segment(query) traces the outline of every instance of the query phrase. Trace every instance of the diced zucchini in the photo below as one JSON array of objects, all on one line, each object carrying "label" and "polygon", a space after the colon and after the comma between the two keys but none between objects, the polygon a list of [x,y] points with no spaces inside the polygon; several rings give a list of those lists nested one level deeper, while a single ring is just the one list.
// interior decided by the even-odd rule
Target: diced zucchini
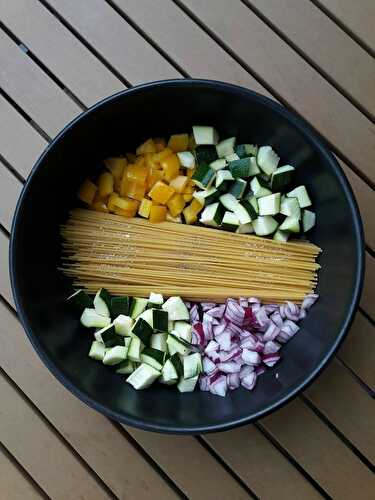
[{"label": "diced zucchini", "polygon": [[299,219],[296,217],[292,216],[288,216],[288,218],[287,216],[281,225],[280,225],[279,229],[284,231],[288,231],[292,232],[297,233],[300,231]]},{"label": "diced zucchini", "polygon": [[97,341],[102,343],[107,347],[111,347],[121,342],[123,346],[124,345],[122,339],[116,334],[114,326],[112,324],[110,325],[105,327],[95,332],[94,336]]},{"label": "diced zucchini", "polygon": [[162,305],[164,301],[163,295],[158,293],[151,292],[148,300],[149,304],[158,305]]},{"label": "diced zucchini", "polygon": [[166,352],[168,351],[167,343],[166,342],[168,334],[166,333],[155,333],[151,335],[150,343],[150,347],[157,349],[161,351]]},{"label": "diced zucchini", "polygon": [[226,168],[227,164],[227,162],[224,158],[220,158],[210,163],[209,165],[213,170],[218,171],[223,169]]},{"label": "diced zucchini", "polygon": [[134,372],[130,374],[126,381],[128,383],[134,387],[134,389],[139,390],[144,389],[148,387],[159,377],[161,373],[157,370],[148,364],[142,363]]},{"label": "diced zucchini", "polygon": [[168,312],[169,318],[170,321],[189,320],[190,318],[189,312],[186,306],[181,297],[175,296],[167,299],[162,307],[163,310]]},{"label": "diced zucchini", "polygon": [[112,366],[120,363],[126,359],[128,351],[128,348],[124,346],[115,346],[105,351],[105,355],[103,359],[103,364]]},{"label": "diced zucchini", "polygon": [[228,161],[226,162],[236,161],[234,160],[238,160],[241,158],[235,153],[231,154],[230,154],[226,156],[225,155],[225,159]]},{"label": "diced zucchini", "polygon": [[120,297],[112,297],[111,300],[111,307],[110,305],[111,314],[112,318],[115,318],[119,316],[119,315],[123,315],[127,316],[129,315],[130,303],[130,298],[127,296],[124,296]]},{"label": "diced zucchini", "polygon": [[246,199],[246,201],[248,201],[253,208],[255,212],[255,214],[259,214],[259,207],[257,199],[254,195],[250,194]]},{"label": "diced zucchini", "polygon": [[136,362],[140,362],[141,360],[141,353],[144,347],[143,343],[141,341],[138,337],[132,337],[131,340],[128,351],[127,356],[129,360]]},{"label": "diced zucchini", "polygon": [[137,317],[137,321],[140,317],[141,318],[145,321],[153,328],[153,310],[154,309],[151,308],[147,309]]},{"label": "diced zucchini", "polygon": [[134,321],[130,316],[120,315],[113,321],[113,323],[116,334],[124,336],[129,336],[131,335],[131,331]]},{"label": "diced zucchini", "polygon": [[178,384],[177,385],[178,390],[183,393],[186,392],[193,392],[195,388],[196,384],[198,380],[198,376],[196,376],[189,379],[187,379],[181,378]]},{"label": "diced zucchini", "polygon": [[207,206],[206,207],[201,214],[200,218],[200,222],[206,226],[217,227],[221,225],[223,217],[224,217],[225,209],[222,204],[217,202]]},{"label": "diced zucchini", "polygon": [[166,353],[162,351],[149,347],[147,347],[142,351],[141,356],[141,362],[149,365],[160,371],[161,371],[162,368],[164,364],[166,356]]},{"label": "diced zucchini", "polygon": [[248,158],[243,158],[229,162],[228,167],[229,170],[234,178],[246,178],[250,176],[251,168],[251,164],[250,157],[246,157]]},{"label": "diced zucchini", "polygon": [[266,187],[265,182],[258,177],[255,177],[251,180],[250,185],[251,189],[255,197],[258,198],[272,194],[271,190]]},{"label": "diced zucchini", "polygon": [[251,156],[255,156],[257,155],[258,147],[251,144],[240,144],[235,147],[235,151],[237,155],[241,158],[243,158]]},{"label": "diced zucchini", "polygon": [[167,385],[172,385],[178,382],[178,374],[173,364],[169,358],[164,364],[163,369],[162,367],[160,382]]},{"label": "diced zucchini", "polygon": [[149,325],[149,323],[142,318],[137,318],[136,322],[135,323],[132,328],[132,334],[137,336],[145,345],[149,345],[151,336],[153,332],[153,328]]},{"label": "diced zucchini", "polygon": [[292,198],[297,198],[301,209],[309,206],[312,204],[309,196],[305,186],[301,185],[294,189],[288,193],[287,192],[287,197]]},{"label": "diced zucchini", "polygon": [[222,193],[220,189],[212,188],[210,189],[213,189],[209,195],[205,197],[205,203],[207,206],[217,201],[221,195],[221,193]]},{"label": "diced zucchini", "polygon": [[[242,200],[240,203],[246,210],[251,219],[251,220],[255,220],[257,218],[258,214],[255,210],[253,205],[250,201],[246,200]],[[256,201],[255,197],[254,200]],[[247,224],[246,222],[245,224]]]},{"label": "diced zucchini", "polygon": [[189,344],[182,339],[180,338],[176,335],[172,333],[170,333],[167,338],[167,343],[169,352],[172,357],[174,353],[178,353],[184,356],[188,355],[191,351],[191,347],[189,347]]},{"label": "diced zucchini", "polygon": [[306,232],[313,228],[315,226],[316,218],[316,214],[313,212],[309,210],[305,209],[302,214],[302,221],[303,231]]},{"label": "diced zucchini", "polygon": [[271,146],[263,146],[259,148],[257,155],[257,163],[261,170],[270,176],[276,169],[278,165],[280,159],[278,155],[274,152]]},{"label": "diced zucchini", "polygon": [[80,321],[82,325],[88,328],[94,327],[97,328],[102,328],[109,325],[111,321],[109,317],[98,314],[96,310],[89,308],[85,308],[81,316]]},{"label": "diced zucchini", "polygon": [[292,198],[284,197],[281,201],[280,213],[286,216],[293,216],[300,220],[301,217],[301,209],[297,198]]},{"label": "diced zucchini", "polygon": [[202,364],[201,355],[198,353],[193,353],[183,358],[183,364],[184,376],[183,374],[184,379],[188,379],[194,377],[202,372]]},{"label": "diced zucchini", "polygon": [[189,151],[184,151],[182,152],[177,152],[177,155],[179,159],[182,166],[189,169],[193,169],[195,166],[195,158],[193,154]]},{"label": "diced zucchini", "polygon": [[168,330],[168,312],[160,309],[152,309],[152,325],[154,329],[155,330],[161,332],[167,332]]},{"label": "diced zucchini", "polygon": [[252,222],[255,233],[259,236],[265,236],[271,234],[277,229],[278,225],[277,221],[271,216],[267,215],[265,216],[260,216],[255,220]]},{"label": "diced zucchini", "polygon": [[226,182],[230,181],[234,179],[230,171],[225,170],[221,170],[217,172],[215,185],[217,189],[218,188],[225,182]]},{"label": "diced zucchini", "polygon": [[293,174],[295,170],[294,166],[289,165],[285,165],[276,169],[271,176],[271,190],[278,191],[283,188],[291,182]]},{"label": "diced zucchini", "polygon": [[283,231],[278,229],[274,234],[273,237],[274,240],[281,242],[287,242],[289,238],[290,233],[287,231]]},{"label": "diced zucchini", "polygon": [[247,209],[242,204],[238,203],[233,209],[234,213],[237,217],[241,225],[250,223],[252,219]]},{"label": "diced zucchini", "polygon": [[102,343],[95,340],[92,343],[88,356],[93,359],[100,361],[102,361],[105,355],[106,351],[105,345]]},{"label": "diced zucchini", "polygon": [[191,343],[192,339],[192,325],[184,321],[176,321],[174,325],[174,331],[176,335],[184,340],[189,343]]},{"label": "diced zucchini", "polygon": [[193,126],[193,132],[195,143],[198,145],[217,145],[219,137],[217,131],[213,127],[207,126]]},{"label": "diced zucchini", "polygon": [[234,196],[237,200],[241,199],[243,196],[247,186],[247,182],[241,178],[237,178],[232,184],[230,187],[228,192]]},{"label": "diced zucchini", "polygon": [[234,212],[235,207],[240,204],[239,203],[238,200],[231,194],[230,193],[226,193],[226,194],[220,196],[220,201],[223,206],[228,210]]},{"label": "diced zucchini", "polygon": [[180,354],[176,352],[176,353],[171,356],[170,359],[179,377],[182,377],[183,373],[183,365],[181,359],[182,359]]},{"label": "diced zucchini", "polygon": [[258,198],[259,214],[260,216],[269,215],[276,215],[280,210],[280,197],[281,197],[280,193],[276,193]]},{"label": "diced zucchini", "polygon": [[191,179],[196,185],[202,189],[209,188],[214,180],[216,173],[212,168],[205,164],[200,164],[196,169]]},{"label": "diced zucchini", "polygon": [[258,175],[261,172],[257,163],[256,158],[255,156],[251,157],[250,158],[250,164],[249,175],[252,176]]},{"label": "diced zucchini", "polygon": [[130,311],[130,317],[134,319],[146,309],[148,301],[148,299],[143,298],[133,297],[131,302]]},{"label": "diced zucchini", "polygon": [[174,321],[168,320],[168,333],[172,332],[174,328]]},{"label": "diced zucchini", "polygon": [[225,230],[235,232],[239,226],[240,224],[239,220],[237,216],[237,215],[232,212],[226,211],[223,218],[222,223],[222,228]]},{"label": "diced zucchini", "polygon": [[84,309],[89,308],[93,308],[93,301],[92,299],[84,290],[80,289],[75,292],[66,299],[75,309],[78,313],[82,313]]},{"label": "diced zucchini", "polygon": [[250,234],[254,232],[254,229],[252,223],[250,222],[251,223],[244,224],[240,224],[236,231],[236,233],[243,234]]},{"label": "diced zucchini", "polygon": [[223,140],[216,145],[216,149],[218,157],[220,158],[224,158],[229,155],[234,153],[234,148],[236,140],[236,138],[234,137],[230,137],[230,138]]},{"label": "diced zucchini", "polygon": [[117,366],[116,373],[121,374],[127,375],[132,373],[135,369],[135,366],[133,362],[129,360],[125,360]]},{"label": "diced zucchini", "polygon": [[105,316],[110,317],[111,296],[107,290],[103,288],[101,288],[96,294],[94,300],[94,307],[96,312],[101,315]]}]

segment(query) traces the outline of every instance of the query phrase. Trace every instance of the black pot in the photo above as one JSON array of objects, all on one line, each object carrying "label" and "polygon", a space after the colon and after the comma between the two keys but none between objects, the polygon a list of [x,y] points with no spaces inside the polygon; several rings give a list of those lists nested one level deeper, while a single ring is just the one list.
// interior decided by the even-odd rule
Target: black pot
[{"label": "black pot", "polygon": [[[142,85],[119,93],[99,103],[70,123],[43,153],[29,177],[18,203],[13,224],[10,252],[11,281],[16,305],[26,332],[38,354],[54,375],[73,393],[93,408],[118,421],[148,430],[178,433],[198,433],[223,430],[255,420],[280,407],[304,389],[321,371],[334,354],[349,328],[358,303],[363,280],[364,258],[363,232],[358,208],[347,180],[335,159],[307,123],[275,102],[243,88],[219,82],[198,80],[173,80]],[[77,204],[75,193],[83,178],[101,168],[100,161],[108,156],[134,149],[140,142],[151,136],[162,136],[191,130],[193,124],[215,125],[222,138],[234,135],[239,141],[272,145],[281,157],[282,162],[297,166],[296,183],[306,184],[313,200],[318,223],[309,238],[323,248],[318,291],[321,297],[302,324],[301,331],[282,349],[283,361],[262,375],[254,391],[236,390],[224,398],[198,391],[188,394],[179,394],[176,390],[158,385],[138,393],[111,370],[87,357],[92,338],[80,325],[76,317],[63,302],[71,290],[70,282],[58,271],[60,252],[59,224],[65,221],[69,210]]]}]

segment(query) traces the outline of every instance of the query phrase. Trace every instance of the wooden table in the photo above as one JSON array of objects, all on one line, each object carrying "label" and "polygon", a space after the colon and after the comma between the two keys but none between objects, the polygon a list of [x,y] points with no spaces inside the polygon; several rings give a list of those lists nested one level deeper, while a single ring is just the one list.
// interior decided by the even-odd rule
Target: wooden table
[{"label": "wooden table", "polygon": [[[375,302],[375,198],[373,188],[375,184],[375,30],[375,2],[371,0],[179,0],[0,0],[0,234],[1,256],[0,287],[1,346],[0,351],[0,478],[1,498],[5,500],[50,497],[54,499],[168,499],[177,497],[220,500],[254,497],[269,499],[304,499],[328,497],[339,499],[375,499],[375,420]],[[177,437],[147,433],[112,422],[84,405],[57,382],[37,357],[19,324],[9,285],[7,253],[12,216],[23,183],[40,153],[66,123],[100,99],[122,89],[146,81],[187,76],[216,79],[236,83],[275,98],[310,121],[330,145],[354,189],[364,221],[366,241],[366,277],[360,307],[349,335],[337,356],[312,387],[285,408],[255,424],[224,433],[193,437]]]}]

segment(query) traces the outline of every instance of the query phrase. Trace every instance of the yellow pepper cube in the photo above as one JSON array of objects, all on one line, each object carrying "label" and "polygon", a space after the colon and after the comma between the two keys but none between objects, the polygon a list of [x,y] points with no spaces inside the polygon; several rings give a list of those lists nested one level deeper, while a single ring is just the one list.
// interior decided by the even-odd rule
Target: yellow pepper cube
[{"label": "yellow pepper cube", "polygon": [[156,205],[157,206],[152,206],[150,212],[149,221],[153,223],[161,222],[166,220],[167,210],[168,209],[164,206]]},{"label": "yellow pepper cube", "polygon": [[147,153],[145,156],[145,164],[149,169],[153,168],[156,169],[160,169],[161,167],[159,163],[155,161],[154,161],[153,157],[154,155],[150,153]]},{"label": "yellow pepper cube", "polygon": [[88,179],[86,179],[81,185],[78,191],[77,195],[80,200],[88,204],[92,204],[97,191],[97,186],[92,182]]},{"label": "yellow pepper cube", "polygon": [[145,165],[137,164],[131,164],[133,165],[128,165],[125,170],[127,178],[131,181],[133,181],[141,184],[145,184],[146,180],[149,170]]},{"label": "yellow pepper cube", "polygon": [[190,194],[194,193],[195,189],[195,185],[189,180],[189,182],[187,183],[183,192],[185,194]]},{"label": "yellow pepper cube", "polygon": [[154,153],[157,151],[156,146],[152,138],[150,138],[142,144],[136,149],[136,153],[137,155],[141,155],[147,153]]},{"label": "yellow pepper cube", "polygon": [[183,196],[185,202],[187,203],[193,199],[193,194],[191,193],[185,193],[181,196]]},{"label": "yellow pepper cube", "polygon": [[137,158],[135,154],[131,153],[126,153],[126,157],[129,163],[133,163],[135,162]]},{"label": "yellow pepper cube", "polygon": [[100,196],[99,189],[96,193],[92,204],[99,202],[107,204],[109,197],[109,195],[105,196]]},{"label": "yellow pepper cube", "polygon": [[178,175],[178,176],[171,180],[170,185],[172,187],[176,190],[177,193],[183,193],[188,183],[188,179],[189,180],[187,176]]},{"label": "yellow pepper cube", "polygon": [[98,181],[98,188],[99,196],[102,197],[109,196],[114,190],[114,179],[112,174],[108,172],[104,172],[99,176]]},{"label": "yellow pepper cube", "polygon": [[104,163],[106,167],[112,174],[115,180],[117,179],[121,179],[123,174],[124,169],[127,164],[127,159],[123,157],[111,157],[104,160]]},{"label": "yellow pepper cube", "polygon": [[193,209],[192,211],[191,205],[189,205],[183,210],[183,214],[185,219],[186,224],[194,224],[197,220],[197,215],[195,211]]},{"label": "yellow pepper cube", "polygon": [[168,146],[172,151],[177,152],[186,151],[188,147],[189,142],[189,138],[188,134],[176,134],[171,136],[168,142]]},{"label": "yellow pepper cube", "polygon": [[123,195],[121,192],[122,196],[126,196],[135,200],[141,201],[144,198],[146,189],[145,185],[132,181],[128,181],[125,186]]},{"label": "yellow pepper cube", "polygon": [[175,193],[169,200],[167,203],[167,206],[172,216],[175,217],[180,214],[181,214],[185,206],[185,202],[182,195],[178,193]]},{"label": "yellow pepper cube", "polygon": [[114,192],[119,194],[121,190],[122,178],[118,179],[114,178]]},{"label": "yellow pepper cube", "polygon": [[161,181],[163,178],[163,171],[157,169],[151,168],[148,175],[146,182],[146,189],[149,190],[157,183],[155,182]]},{"label": "yellow pepper cube", "polygon": [[165,148],[161,151],[153,155],[153,159],[154,161],[159,163],[160,162],[172,154],[173,152],[169,147]]},{"label": "yellow pepper cube", "polygon": [[117,215],[122,215],[120,216],[131,218],[129,217],[134,217],[136,213],[132,210],[125,210],[115,207],[114,213]]},{"label": "yellow pepper cube", "polygon": [[149,192],[149,196],[153,199],[152,200],[163,205],[165,205],[175,192],[175,190],[174,189],[163,182],[162,181],[158,181]]},{"label": "yellow pepper cube", "polygon": [[149,217],[152,205],[153,204],[151,200],[144,198],[143,198],[141,202],[138,210],[138,214],[142,217],[147,218]]},{"label": "yellow pepper cube", "polygon": [[193,176],[195,172],[195,168],[191,169],[186,169],[186,173],[187,177],[192,178],[192,176]]},{"label": "yellow pepper cube", "polygon": [[194,212],[197,214],[203,209],[204,205],[198,199],[194,198],[193,199],[190,205],[189,206],[193,212]]},{"label": "yellow pepper cube", "polygon": [[115,203],[116,199],[120,197],[119,196],[117,193],[113,193],[109,196],[108,200],[107,205],[109,211],[112,212],[113,212],[116,206]]},{"label": "yellow pepper cube", "polygon": [[177,155],[173,153],[169,156],[161,161],[160,163],[163,169],[164,173],[164,177],[167,182],[169,182],[173,179],[178,176],[179,173],[180,163],[179,159]]},{"label": "yellow pepper cube", "polygon": [[166,148],[166,142],[164,139],[164,138],[153,138],[154,142],[157,152],[159,152]]},{"label": "yellow pepper cube", "polygon": [[124,198],[118,197],[114,200],[113,204],[114,204],[116,208],[120,208],[122,210],[134,212],[135,215],[139,205],[139,202],[135,200],[128,198]]},{"label": "yellow pepper cube", "polygon": [[98,201],[90,205],[91,208],[96,211],[108,213],[108,209],[106,204],[102,202]]}]

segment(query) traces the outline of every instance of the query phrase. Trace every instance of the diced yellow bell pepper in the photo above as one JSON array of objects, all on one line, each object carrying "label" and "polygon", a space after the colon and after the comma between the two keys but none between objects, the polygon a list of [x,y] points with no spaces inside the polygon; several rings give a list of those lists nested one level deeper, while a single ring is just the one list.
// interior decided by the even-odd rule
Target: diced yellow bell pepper
[{"label": "diced yellow bell pepper", "polygon": [[160,163],[163,169],[164,173],[164,179],[168,182],[169,182],[173,179],[178,176],[180,166],[180,162],[177,155],[173,153],[166,158],[161,161]]},{"label": "diced yellow bell pepper", "polygon": [[167,211],[166,219],[167,221],[177,223],[182,223],[182,220],[181,215],[174,217],[168,212]]},{"label": "diced yellow bell pepper", "polygon": [[128,217],[128,218],[136,216],[134,215],[137,213],[133,211],[135,210],[125,210],[115,207],[114,212],[116,215],[120,215],[124,217]]},{"label": "diced yellow bell pepper", "polygon": [[193,209],[192,211],[191,205],[189,205],[183,210],[183,214],[185,219],[186,224],[194,224],[197,220],[197,215],[195,211]]},{"label": "diced yellow bell pepper", "polygon": [[171,180],[170,185],[170,186],[174,188],[177,193],[183,193],[187,185],[188,181],[189,180],[187,176],[178,175],[178,176]]},{"label": "diced yellow bell pepper", "polygon": [[153,203],[151,200],[144,198],[143,198],[141,202],[138,210],[138,214],[142,217],[147,218],[149,217],[151,209]]},{"label": "diced yellow bell pepper", "polygon": [[132,181],[127,180],[125,184],[124,189],[121,193],[122,196],[126,196],[135,200],[141,201],[142,199],[145,195],[146,188],[144,184],[142,184]]},{"label": "diced yellow bell pepper", "polygon": [[187,203],[193,199],[193,194],[191,193],[185,193],[181,196],[183,196],[185,202]]},{"label": "diced yellow bell pepper", "polygon": [[149,170],[145,165],[135,164],[131,164],[133,165],[128,165],[125,170],[127,178],[131,181],[133,181],[141,184],[145,184],[146,180]]},{"label": "diced yellow bell pepper", "polygon": [[164,139],[164,138],[153,138],[154,142],[157,152],[159,152],[166,148],[166,142]]},{"label": "diced yellow bell pepper", "polygon": [[123,174],[124,167],[127,165],[127,159],[123,157],[111,157],[104,160],[104,163],[106,167],[112,174],[115,180],[116,179],[121,179]]},{"label": "diced yellow bell pepper", "polygon": [[158,181],[149,192],[149,196],[153,199],[152,200],[163,205],[165,205],[175,192],[175,190],[174,189],[163,182],[162,181]]},{"label": "diced yellow bell pepper", "polygon": [[157,151],[156,146],[152,138],[150,138],[142,144],[136,149],[136,153],[137,155],[141,155],[147,153],[154,153]]},{"label": "diced yellow bell pepper", "polygon": [[134,212],[134,216],[135,215],[137,211],[139,206],[139,202],[135,200],[129,198],[125,198],[117,197],[113,202],[116,208],[120,208],[121,210],[128,211],[132,213]]},{"label": "diced yellow bell pepper", "polygon": [[86,203],[90,205],[93,201],[96,193],[97,191],[97,186],[92,182],[88,179],[86,179],[81,185],[78,191],[77,195],[79,199]]},{"label": "diced yellow bell pepper", "polygon": [[163,178],[163,171],[157,169],[151,168],[149,172],[148,176],[146,180],[146,189],[149,190],[157,183],[155,182],[161,181]]},{"label": "diced yellow bell pepper", "polygon": [[192,181],[189,180],[186,185],[183,192],[185,194],[192,194],[195,190],[195,186]]},{"label": "diced yellow bell pepper", "polygon": [[107,204],[108,210],[112,212],[115,208],[116,207],[115,202],[116,199],[120,197],[119,196],[117,193],[112,193],[109,197]]},{"label": "diced yellow bell pepper", "polygon": [[182,195],[178,193],[175,193],[169,200],[167,203],[167,206],[172,216],[175,217],[180,214],[181,214],[185,206],[185,202]]},{"label": "diced yellow bell pepper", "polygon": [[108,209],[106,204],[102,202],[98,201],[99,202],[95,202],[89,206],[91,207],[91,208],[96,211],[108,213]]},{"label": "diced yellow bell pepper", "polygon": [[155,223],[165,221],[167,212],[167,208],[164,206],[157,205],[153,205],[151,208],[150,213],[149,220],[151,223]]},{"label": "diced yellow bell pepper", "polygon": [[126,157],[129,163],[133,163],[135,162],[137,158],[135,154],[131,153],[126,153]]},{"label": "diced yellow bell pepper", "polygon": [[153,159],[154,161],[159,163],[160,162],[172,154],[173,154],[173,151],[167,147],[161,151],[153,155]]},{"label": "diced yellow bell pepper", "polygon": [[118,179],[114,178],[114,192],[118,193],[119,194],[121,190],[122,178]]},{"label": "diced yellow bell pepper", "polygon": [[195,171],[195,168],[191,169],[186,169],[186,176],[190,178],[194,175]]},{"label": "diced yellow bell pepper", "polygon": [[142,156],[137,156],[137,158],[135,164],[135,165],[143,167],[144,165],[145,167],[145,158],[142,154]]},{"label": "diced yellow bell pepper", "polygon": [[113,194],[114,186],[114,179],[112,174],[108,172],[104,172],[99,176],[98,181],[98,188],[99,196],[102,197],[109,196],[112,192]]},{"label": "diced yellow bell pepper", "polygon": [[193,199],[190,205],[189,206],[193,212],[194,212],[197,214],[203,209],[204,205],[198,199],[194,198]]},{"label": "diced yellow bell pepper", "polygon": [[172,151],[177,152],[186,151],[188,147],[189,139],[189,138],[188,134],[176,134],[171,136],[168,142],[168,146]]},{"label": "diced yellow bell pepper", "polygon": [[100,194],[98,190],[96,193],[92,204],[96,203],[98,202],[107,204],[109,196],[110,195],[104,196],[100,196]]},{"label": "diced yellow bell pepper", "polygon": [[150,169],[152,168],[157,169],[161,169],[161,167],[159,163],[155,161],[154,161],[153,157],[154,155],[150,153],[147,153],[145,156],[145,165]]}]

